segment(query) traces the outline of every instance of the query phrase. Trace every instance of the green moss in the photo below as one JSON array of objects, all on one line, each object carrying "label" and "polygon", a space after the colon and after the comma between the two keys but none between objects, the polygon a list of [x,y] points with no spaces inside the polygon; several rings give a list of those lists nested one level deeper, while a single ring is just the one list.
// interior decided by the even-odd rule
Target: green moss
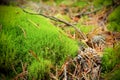
[{"label": "green moss", "polygon": [[[3,31],[2,35],[0,32],[0,55],[2,59],[0,59],[0,62],[1,66],[0,64],[1,70],[4,69],[5,71],[9,69],[12,63],[12,62],[15,58],[16,50],[14,49],[15,45],[16,44],[12,44],[14,43],[11,38],[11,35],[7,34],[6,35]],[[8,55],[8,53],[9,53],[9,54]],[[8,65],[8,63],[9,63],[9,64]]]},{"label": "green moss", "polygon": [[71,20],[69,16],[60,14],[56,14],[58,15],[55,15],[55,17],[63,20],[66,21],[70,22],[70,20]]},{"label": "green moss", "polygon": [[75,1],[72,5],[73,6],[82,8],[86,6],[87,6],[87,1],[83,0],[79,1]]},{"label": "green moss", "polygon": [[116,59],[117,55],[116,57],[115,52],[112,48],[106,48],[104,54],[102,58],[102,68],[103,72],[107,72],[111,71],[116,64],[117,62],[117,57]]},{"label": "green moss", "polygon": [[108,23],[109,21],[108,25],[108,29],[112,30],[113,31],[120,31],[120,26],[119,28],[120,22],[120,17],[119,19],[120,15],[120,6],[118,6],[108,17]]},{"label": "green moss", "polygon": [[112,4],[112,0],[94,0],[93,2],[95,6],[107,6]]},{"label": "green moss", "polygon": [[85,17],[82,17],[80,21],[77,23],[77,27],[83,32],[86,34],[93,30],[95,27],[94,25],[84,25],[84,20],[88,20],[88,16],[83,16]]},{"label": "green moss", "polygon": [[120,64],[119,64],[115,66],[113,70],[108,73],[102,75],[105,80],[120,80]]},{"label": "green moss", "polygon": [[120,69],[120,65],[119,67],[120,63],[120,58],[119,60],[120,56],[120,44],[118,45],[113,48],[106,48],[104,52],[104,54],[102,58],[102,72],[104,76],[102,77],[106,79],[104,80],[119,80],[120,78],[120,73],[119,75]]},{"label": "green moss", "polygon": [[108,80],[120,80],[120,68],[117,70],[116,70],[110,74],[111,78],[110,76]]},{"label": "green moss", "polygon": [[[58,28],[53,26],[48,19],[43,18],[45,17],[35,15],[31,15],[23,12],[20,8],[9,6],[0,6],[0,24],[2,25],[2,29],[0,31],[0,50],[1,52],[0,57],[1,55],[0,62],[0,68],[3,68],[3,70],[7,70],[5,69],[8,68],[7,71],[12,70],[11,65],[12,64],[14,65],[17,72],[20,73],[22,70],[21,65],[19,64],[21,60],[23,63],[27,63],[29,65],[27,68],[30,73],[28,76],[30,77],[32,76],[36,76],[33,78],[39,78],[43,79],[39,76],[45,77],[44,76],[49,70],[51,65],[61,65],[68,55],[72,56],[76,55],[76,52],[78,48],[78,46],[76,42],[70,39],[67,36],[66,37],[64,32]],[[34,54],[38,55],[37,56],[40,60],[40,62],[38,62],[38,61]],[[14,74],[13,70],[12,72],[8,72],[9,74],[8,76],[12,73]],[[31,50],[33,53],[28,52]]]},{"label": "green moss", "polygon": [[93,30],[95,27],[96,26],[89,25],[91,26],[82,25],[78,25],[78,27],[80,30],[86,34]]},{"label": "green moss", "polygon": [[[30,65],[28,69],[30,77],[30,79],[35,78],[36,80],[39,79],[44,79],[47,74],[48,76],[49,70],[50,72],[50,67],[48,66],[51,66],[51,61],[43,59],[42,57],[40,60],[40,62],[33,61],[31,65]],[[41,64],[42,64],[42,65],[41,66]],[[44,76],[44,74],[45,74],[45,75]],[[48,78],[49,80],[49,77]]]}]

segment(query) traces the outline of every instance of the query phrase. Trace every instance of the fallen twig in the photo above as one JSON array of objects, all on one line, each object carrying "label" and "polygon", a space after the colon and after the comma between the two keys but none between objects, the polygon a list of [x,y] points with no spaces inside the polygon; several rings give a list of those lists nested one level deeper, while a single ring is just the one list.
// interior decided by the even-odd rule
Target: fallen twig
[{"label": "fallen twig", "polygon": [[100,8],[93,11],[89,12],[83,12],[76,15],[74,16],[79,17],[86,15],[90,15],[89,14],[95,13],[103,8]]},{"label": "fallen twig", "polygon": [[88,38],[75,26],[68,22],[57,18],[53,16],[49,16],[41,13],[35,13],[29,12],[25,10],[22,8],[21,9],[26,13],[28,13],[32,15],[40,15],[44,17],[48,18],[54,21],[58,21],[65,24],[69,26],[72,26],[75,30],[79,32],[80,36],[85,40]]},{"label": "fallen twig", "polygon": [[[28,73],[28,71],[24,71],[26,72],[22,72],[16,76],[13,80],[18,80],[20,78],[22,78],[22,77],[27,75]],[[23,80],[24,80],[25,79],[23,79]]]},{"label": "fallen twig", "polygon": [[40,28],[39,25],[38,25],[34,22],[32,20],[28,19],[28,21],[34,25],[35,27],[36,25],[36,28],[40,29],[38,28]]},{"label": "fallen twig", "polygon": [[11,64],[13,71],[16,73],[14,74],[18,74],[14,67],[13,63],[12,66]]},{"label": "fallen twig", "polygon": [[67,80],[67,69],[65,68],[67,68],[65,64],[64,71],[64,80]]},{"label": "fallen twig", "polygon": [[30,50],[29,52],[36,60],[40,62],[39,58],[38,57],[35,53],[34,51]]},{"label": "fallen twig", "polygon": [[26,37],[26,33],[24,29],[19,25],[20,28],[23,32],[25,39]]}]

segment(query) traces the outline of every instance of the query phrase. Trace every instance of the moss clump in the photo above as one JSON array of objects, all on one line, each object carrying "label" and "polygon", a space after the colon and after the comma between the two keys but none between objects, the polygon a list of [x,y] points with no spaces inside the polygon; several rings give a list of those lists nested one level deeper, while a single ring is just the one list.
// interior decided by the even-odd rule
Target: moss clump
[{"label": "moss clump", "polygon": [[95,28],[97,27],[93,25],[84,25],[84,20],[88,21],[86,20],[88,20],[88,16],[85,16],[81,18],[77,24],[77,26],[80,30],[86,34],[87,34]]},{"label": "moss clump", "polygon": [[120,6],[119,6],[109,15],[108,20],[109,24],[108,22],[108,29],[112,30],[113,31],[120,31],[120,26],[119,28],[120,22],[120,17],[119,19],[120,15]]},{"label": "moss clump", "polygon": [[77,25],[80,30],[86,34],[87,34],[95,28],[95,26],[89,25],[91,26],[81,25],[79,24]]},{"label": "moss clump", "polygon": [[15,75],[15,74],[11,66],[12,64],[18,73],[22,72],[22,68],[20,63],[22,60],[22,63],[27,63],[27,69],[29,74],[28,76],[30,79],[34,77],[34,78],[38,79],[44,79],[45,75],[50,71],[51,66],[57,65],[61,65],[68,55],[73,56],[74,56],[78,48],[77,43],[74,41],[65,36],[65,33],[63,32],[58,28],[53,26],[48,19],[43,18],[45,17],[35,15],[31,15],[23,12],[20,8],[9,6],[0,6],[0,24],[2,25],[0,31],[0,58],[0,69],[4,70],[3,71],[3,73],[0,73],[1,74],[8,75],[8,77],[14,77]]},{"label": "moss clump", "polygon": [[102,58],[102,68],[103,72],[107,72],[111,71],[116,64],[117,62],[117,57],[116,59],[117,55],[116,56],[115,51],[111,48],[106,48],[104,54]]},{"label": "moss clump", "polygon": [[[35,80],[41,79],[45,80],[45,79],[49,80],[49,77],[46,77],[50,75],[48,74],[50,71],[50,66],[52,66],[52,65],[51,61],[46,60],[42,58],[40,60],[40,63],[35,61],[32,61],[32,63],[29,67],[28,69],[29,73],[29,79],[34,78],[35,78]],[[39,64],[41,63],[44,65]],[[45,75],[44,76],[44,74],[45,74]]]},{"label": "moss clump", "polygon": [[105,79],[106,80],[119,80],[120,78],[120,73],[119,75],[120,69],[120,58],[119,60],[120,56],[120,44],[116,46],[114,47],[116,48],[106,48],[104,54],[102,58],[102,70],[103,76]]},{"label": "moss clump", "polygon": [[110,72],[105,75],[104,74],[105,80],[120,80],[120,66],[119,68],[114,70]]},{"label": "moss clump", "polygon": [[79,1],[80,0],[76,1],[71,5],[73,6],[82,8],[86,6],[87,6],[87,1],[83,0]]}]

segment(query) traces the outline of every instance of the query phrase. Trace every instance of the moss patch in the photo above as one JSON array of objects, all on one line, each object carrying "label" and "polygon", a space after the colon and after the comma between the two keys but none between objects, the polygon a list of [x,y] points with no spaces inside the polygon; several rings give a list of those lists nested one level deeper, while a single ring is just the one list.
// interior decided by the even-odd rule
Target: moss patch
[{"label": "moss patch", "polygon": [[[31,78],[36,78],[43,79],[46,73],[49,72],[51,65],[61,65],[68,55],[72,56],[76,55],[76,52],[78,48],[78,46],[76,42],[72,40],[65,36],[65,32],[64,34],[59,28],[53,26],[48,19],[43,18],[45,17],[35,15],[31,15],[23,12],[20,8],[16,7],[8,6],[0,6],[0,24],[2,25],[0,31],[0,53],[1,51],[0,57],[1,55],[0,62],[0,67],[2,70],[7,72],[9,77],[13,72],[13,76],[11,77],[15,76],[13,71],[11,67],[11,65],[14,65],[15,69],[19,74],[22,70],[20,62],[21,60],[23,63],[27,63],[27,69],[29,73],[29,75],[27,75]],[[5,73],[4,73],[5,75],[7,74]],[[39,62],[38,60],[39,58]]]},{"label": "moss patch", "polygon": [[120,17],[119,19],[120,15],[120,6],[119,6],[109,15],[108,19],[109,23],[108,24],[108,29],[112,30],[113,31],[120,31]]},{"label": "moss patch", "polygon": [[119,75],[120,69],[120,58],[119,60],[120,56],[120,44],[114,47],[114,49],[112,48],[106,48],[104,54],[102,58],[102,70],[103,76],[105,79],[106,80],[119,80],[120,78],[120,73]]}]

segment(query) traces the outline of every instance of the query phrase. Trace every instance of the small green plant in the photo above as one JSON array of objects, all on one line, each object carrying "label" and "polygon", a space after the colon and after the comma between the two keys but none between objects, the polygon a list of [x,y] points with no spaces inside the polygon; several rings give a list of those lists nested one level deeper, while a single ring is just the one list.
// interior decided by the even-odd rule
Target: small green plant
[{"label": "small green plant", "polygon": [[[28,78],[31,79],[35,78],[36,79],[44,79],[49,72],[52,65],[53,66],[58,65],[58,66],[62,65],[67,56],[75,56],[78,48],[77,42],[72,40],[68,38],[62,30],[58,28],[53,26],[53,24],[51,24],[49,20],[41,16],[35,15],[31,15],[27,13],[24,13],[21,9],[17,7],[7,6],[0,6],[0,23],[1,27],[0,32],[0,53],[0,69],[4,70],[2,71],[3,73],[0,72],[0,74],[8,75],[5,77],[13,78],[11,77],[15,77],[15,72],[14,72],[12,67],[11,66],[13,65],[17,73],[21,73],[22,71],[21,62],[22,60],[22,63],[27,63]],[[48,78],[50,77],[48,76],[47,76]],[[3,72],[5,71],[6,73]]]}]

